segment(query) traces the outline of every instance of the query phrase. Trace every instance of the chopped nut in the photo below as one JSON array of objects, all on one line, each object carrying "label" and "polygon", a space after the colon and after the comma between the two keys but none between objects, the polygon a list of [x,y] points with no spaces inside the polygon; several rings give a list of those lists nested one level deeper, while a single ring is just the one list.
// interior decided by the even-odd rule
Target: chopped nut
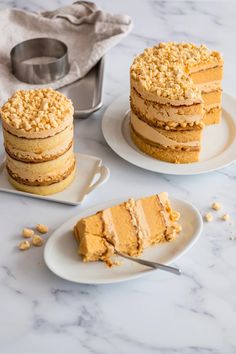
[{"label": "chopped nut", "polygon": [[173,221],[178,221],[180,218],[180,213],[176,211],[172,211],[170,215],[170,219]]},{"label": "chopped nut", "polygon": [[20,250],[24,251],[29,249],[30,247],[30,242],[28,241],[24,241],[20,242],[18,246],[19,250]]},{"label": "chopped nut", "polygon": [[22,236],[26,238],[30,238],[34,235],[34,231],[32,229],[24,228],[22,232]]},{"label": "chopped nut", "polygon": [[34,235],[33,239],[32,240],[32,244],[37,247],[39,247],[43,245],[44,241],[41,236],[37,235]]},{"label": "chopped nut", "polygon": [[174,227],[176,232],[178,233],[182,231],[182,226],[180,224],[176,223],[174,223]]},{"label": "chopped nut", "polygon": [[187,43],[177,43],[170,42],[168,43],[162,43],[151,48],[145,49],[144,52],[135,58],[130,70],[131,78],[137,82],[147,91],[154,92],[162,98],[174,100],[182,97],[183,100],[188,99],[201,102],[201,93],[189,75],[190,69],[203,62],[217,65],[223,62],[220,53],[211,51],[205,47]]},{"label": "chopped nut", "polygon": [[222,206],[221,205],[219,202],[214,202],[212,205],[212,209],[217,211],[221,209]]},{"label": "chopped nut", "polygon": [[230,215],[229,214],[225,214],[222,216],[222,220],[226,221],[230,220]]},{"label": "chopped nut", "polygon": [[211,213],[206,213],[204,216],[205,221],[207,222],[211,222],[213,219],[213,217]]},{"label": "chopped nut", "polygon": [[43,234],[47,233],[49,229],[48,228],[46,225],[42,224],[37,224],[36,227],[37,231],[38,231],[42,234]]}]

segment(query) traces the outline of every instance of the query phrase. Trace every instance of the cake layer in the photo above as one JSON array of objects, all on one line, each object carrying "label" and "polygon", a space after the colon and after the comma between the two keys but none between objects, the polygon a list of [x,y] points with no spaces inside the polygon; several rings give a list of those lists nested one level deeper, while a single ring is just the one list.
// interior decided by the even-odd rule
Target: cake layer
[{"label": "cake layer", "polygon": [[192,73],[190,73],[190,76],[193,81],[195,85],[201,84],[215,82],[221,82],[221,81],[223,77],[223,67],[221,66],[216,66],[216,67],[205,69],[207,70],[202,70]]},{"label": "cake layer", "polygon": [[221,119],[222,110],[223,109],[215,107],[217,108],[212,108],[205,112],[204,119],[204,124],[209,125],[213,124],[217,124],[220,123]]},{"label": "cake layer", "polygon": [[160,145],[156,144],[154,144],[144,139],[139,135],[132,129],[131,130],[131,137],[136,146],[142,151],[148,155],[159,160],[160,160],[173,163],[191,163],[199,161],[200,149],[192,150],[174,149],[168,148],[164,148]]},{"label": "cake layer", "polygon": [[204,106],[205,110],[208,110],[215,107],[221,107],[222,101],[222,90],[216,90],[206,93],[202,93],[202,97],[204,102]]},{"label": "cake layer", "polygon": [[203,113],[204,113],[202,104],[196,104],[189,106],[172,106],[169,104],[164,105],[159,103],[143,99],[141,95],[137,93],[137,91],[131,88],[130,100],[133,111],[142,116],[142,119],[151,125],[155,127],[163,127],[167,126],[171,128],[195,129],[199,124],[203,118]]},{"label": "cake layer", "polygon": [[82,256],[84,261],[94,261],[98,260],[109,261],[110,257],[114,254],[114,248],[126,254],[133,256],[137,256],[143,252],[144,248],[157,243],[172,241],[177,235],[180,229],[176,222],[179,218],[179,213],[172,210],[168,197],[166,193],[159,193],[161,194],[137,200],[131,199],[126,202],[104,210],[100,211],[96,214],[83,219],[79,220],[74,229],[74,235],[79,244],[79,252]]},{"label": "cake layer", "polygon": [[49,161],[37,163],[32,163],[19,161],[14,159],[7,154],[6,159],[6,164],[8,171],[12,178],[21,182],[22,183],[30,185],[45,185],[57,182],[65,178],[70,172],[73,168],[75,163],[75,159],[72,146],[69,150],[62,155],[56,159]]},{"label": "cake layer", "polygon": [[5,148],[8,154],[15,159],[22,161],[29,162],[41,162],[51,160],[62,155],[72,146],[73,140],[73,126],[72,124],[64,130],[60,132],[52,137],[37,139],[32,139],[22,138],[15,136],[3,129],[4,138],[5,142]]},{"label": "cake layer", "polygon": [[143,121],[131,110],[131,116],[130,120],[132,129],[142,138],[146,139],[149,143],[158,144],[160,147],[167,148],[174,150],[180,149],[185,150],[199,150],[200,146],[201,134],[202,130],[197,129],[195,130],[186,130],[180,131],[174,130],[170,130],[155,128]]},{"label": "cake layer", "polygon": [[9,181],[16,189],[29,193],[40,195],[48,195],[57,193],[62,191],[69,186],[72,182],[75,176],[76,169],[75,168],[71,170],[71,171],[66,178],[63,179],[58,182],[47,185],[33,186],[20,183],[9,175],[8,177]]}]

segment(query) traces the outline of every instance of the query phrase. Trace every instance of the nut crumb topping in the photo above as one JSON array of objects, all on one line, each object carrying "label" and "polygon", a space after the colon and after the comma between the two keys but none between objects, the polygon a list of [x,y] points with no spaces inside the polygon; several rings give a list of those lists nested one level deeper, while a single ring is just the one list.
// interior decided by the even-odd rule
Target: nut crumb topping
[{"label": "nut crumb topping", "polygon": [[211,222],[213,219],[213,217],[211,213],[208,213],[204,215],[204,218],[206,222]]},{"label": "nut crumb topping", "polygon": [[200,64],[213,64],[218,65],[224,63],[220,53],[215,51],[210,51],[205,45],[197,46],[191,43],[176,43],[171,42],[167,43],[161,43],[151,48],[144,49],[144,52],[135,58],[130,70],[131,78],[139,82],[144,89],[164,98],[175,99],[201,99],[201,92],[194,84],[189,75],[191,69]]},{"label": "nut crumb topping", "polygon": [[230,215],[228,214],[224,214],[222,217],[223,222],[224,221],[226,221],[230,220]]},{"label": "nut crumb topping", "polygon": [[34,235],[32,240],[32,244],[37,247],[39,247],[43,245],[44,241],[41,236],[37,235]]},{"label": "nut crumb topping", "polygon": [[47,233],[49,229],[46,225],[42,224],[37,224],[36,227],[37,231],[38,231],[42,234],[43,234]]},{"label": "nut crumb topping", "polygon": [[221,209],[222,207],[222,205],[218,202],[214,202],[212,205],[212,209],[217,211]]},{"label": "nut crumb topping", "polygon": [[3,121],[12,126],[16,129],[23,130],[27,132],[37,132],[53,128],[57,128],[64,120],[67,116],[73,114],[73,107],[71,101],[63,94],[50,88],[43,88],[45,89],[29,90],[19,90],[4,104],[0,111]]},{"label": "nut crumb topping", "polygon": [[34,231],[32,229],[24,228],[22,231],[22,236],[25,238],[30,238],[34,235]]}]

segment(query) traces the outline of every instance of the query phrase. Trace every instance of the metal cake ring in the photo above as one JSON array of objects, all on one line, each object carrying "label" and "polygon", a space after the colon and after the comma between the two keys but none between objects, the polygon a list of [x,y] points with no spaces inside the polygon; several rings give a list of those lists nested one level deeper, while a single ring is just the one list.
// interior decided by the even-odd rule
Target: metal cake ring
[{"label": "metal cake ring", "polygon": [[[10,53],[13,74],[21,81],[32,84],[46,84],[60,79],[66,75],[69,70],[68,49],[65,43],[53,38],[37,38],[28,40],[22,42],[13,47]],[[47,59],[51,59],[43,64],[43,60],[34,63],[33,59]]]}]

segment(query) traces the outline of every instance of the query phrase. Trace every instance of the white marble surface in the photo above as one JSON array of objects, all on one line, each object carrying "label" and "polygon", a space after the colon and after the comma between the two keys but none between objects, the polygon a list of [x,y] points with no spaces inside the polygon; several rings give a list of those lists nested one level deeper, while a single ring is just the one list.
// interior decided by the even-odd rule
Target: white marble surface
[{"label": "white marble surface", "polygon": [[[134,167],[115,155],[106,144],[101,133],[101,117],[106,106],[128,88],[128,73],[130,62],[135,54],[158,41],[175,40],[202,42],[223,52],[225,60],[225,70],[224,89],[236,97],[236,51],[235,47],[236,25],[236,2],[182,2],[120,0],[116,1],[102,0],[98,4],[109,11],[129,13],[136,23],[133,32],[107,56],[104,89],[104,108],[89,119],[76,122],[76,144],[80,152],[99,155],[110,168],[111,176],[109,182],[91,195],[81,207],[71,207],[0,193],[0,230],[1,235],[0,252],[0,354],[62,354],[66,353],[97,354],[152,354],[187,354],[198,353],[227,354],[236,353],[236,241],[229,241],[231,233],[236,236],[235,226],[218,220],[204,226],[202,237],[195,247],[177,263],[185,272],[180,278],[173,275],[156,272],[145,278],[126,283],[109,286],[85,286],[66,282],[52,274],[43,263],[42,249],[33,249],[27,253],[21,253],[16,249],[21,229],[26,225],[34,225],[39,222],[47,223],[52,231],[63,222],[83,209],[110,199],[149,194],[165,190],[171,194],[191,201],[204,213],[214,199],[222,202],[226,211],[236,220],[236,164],[220,171],[204,175],[184,177],[160,175]],[[51,9],[70,1],[0,1],[0,7],[13,6],[35,10]]]}]

